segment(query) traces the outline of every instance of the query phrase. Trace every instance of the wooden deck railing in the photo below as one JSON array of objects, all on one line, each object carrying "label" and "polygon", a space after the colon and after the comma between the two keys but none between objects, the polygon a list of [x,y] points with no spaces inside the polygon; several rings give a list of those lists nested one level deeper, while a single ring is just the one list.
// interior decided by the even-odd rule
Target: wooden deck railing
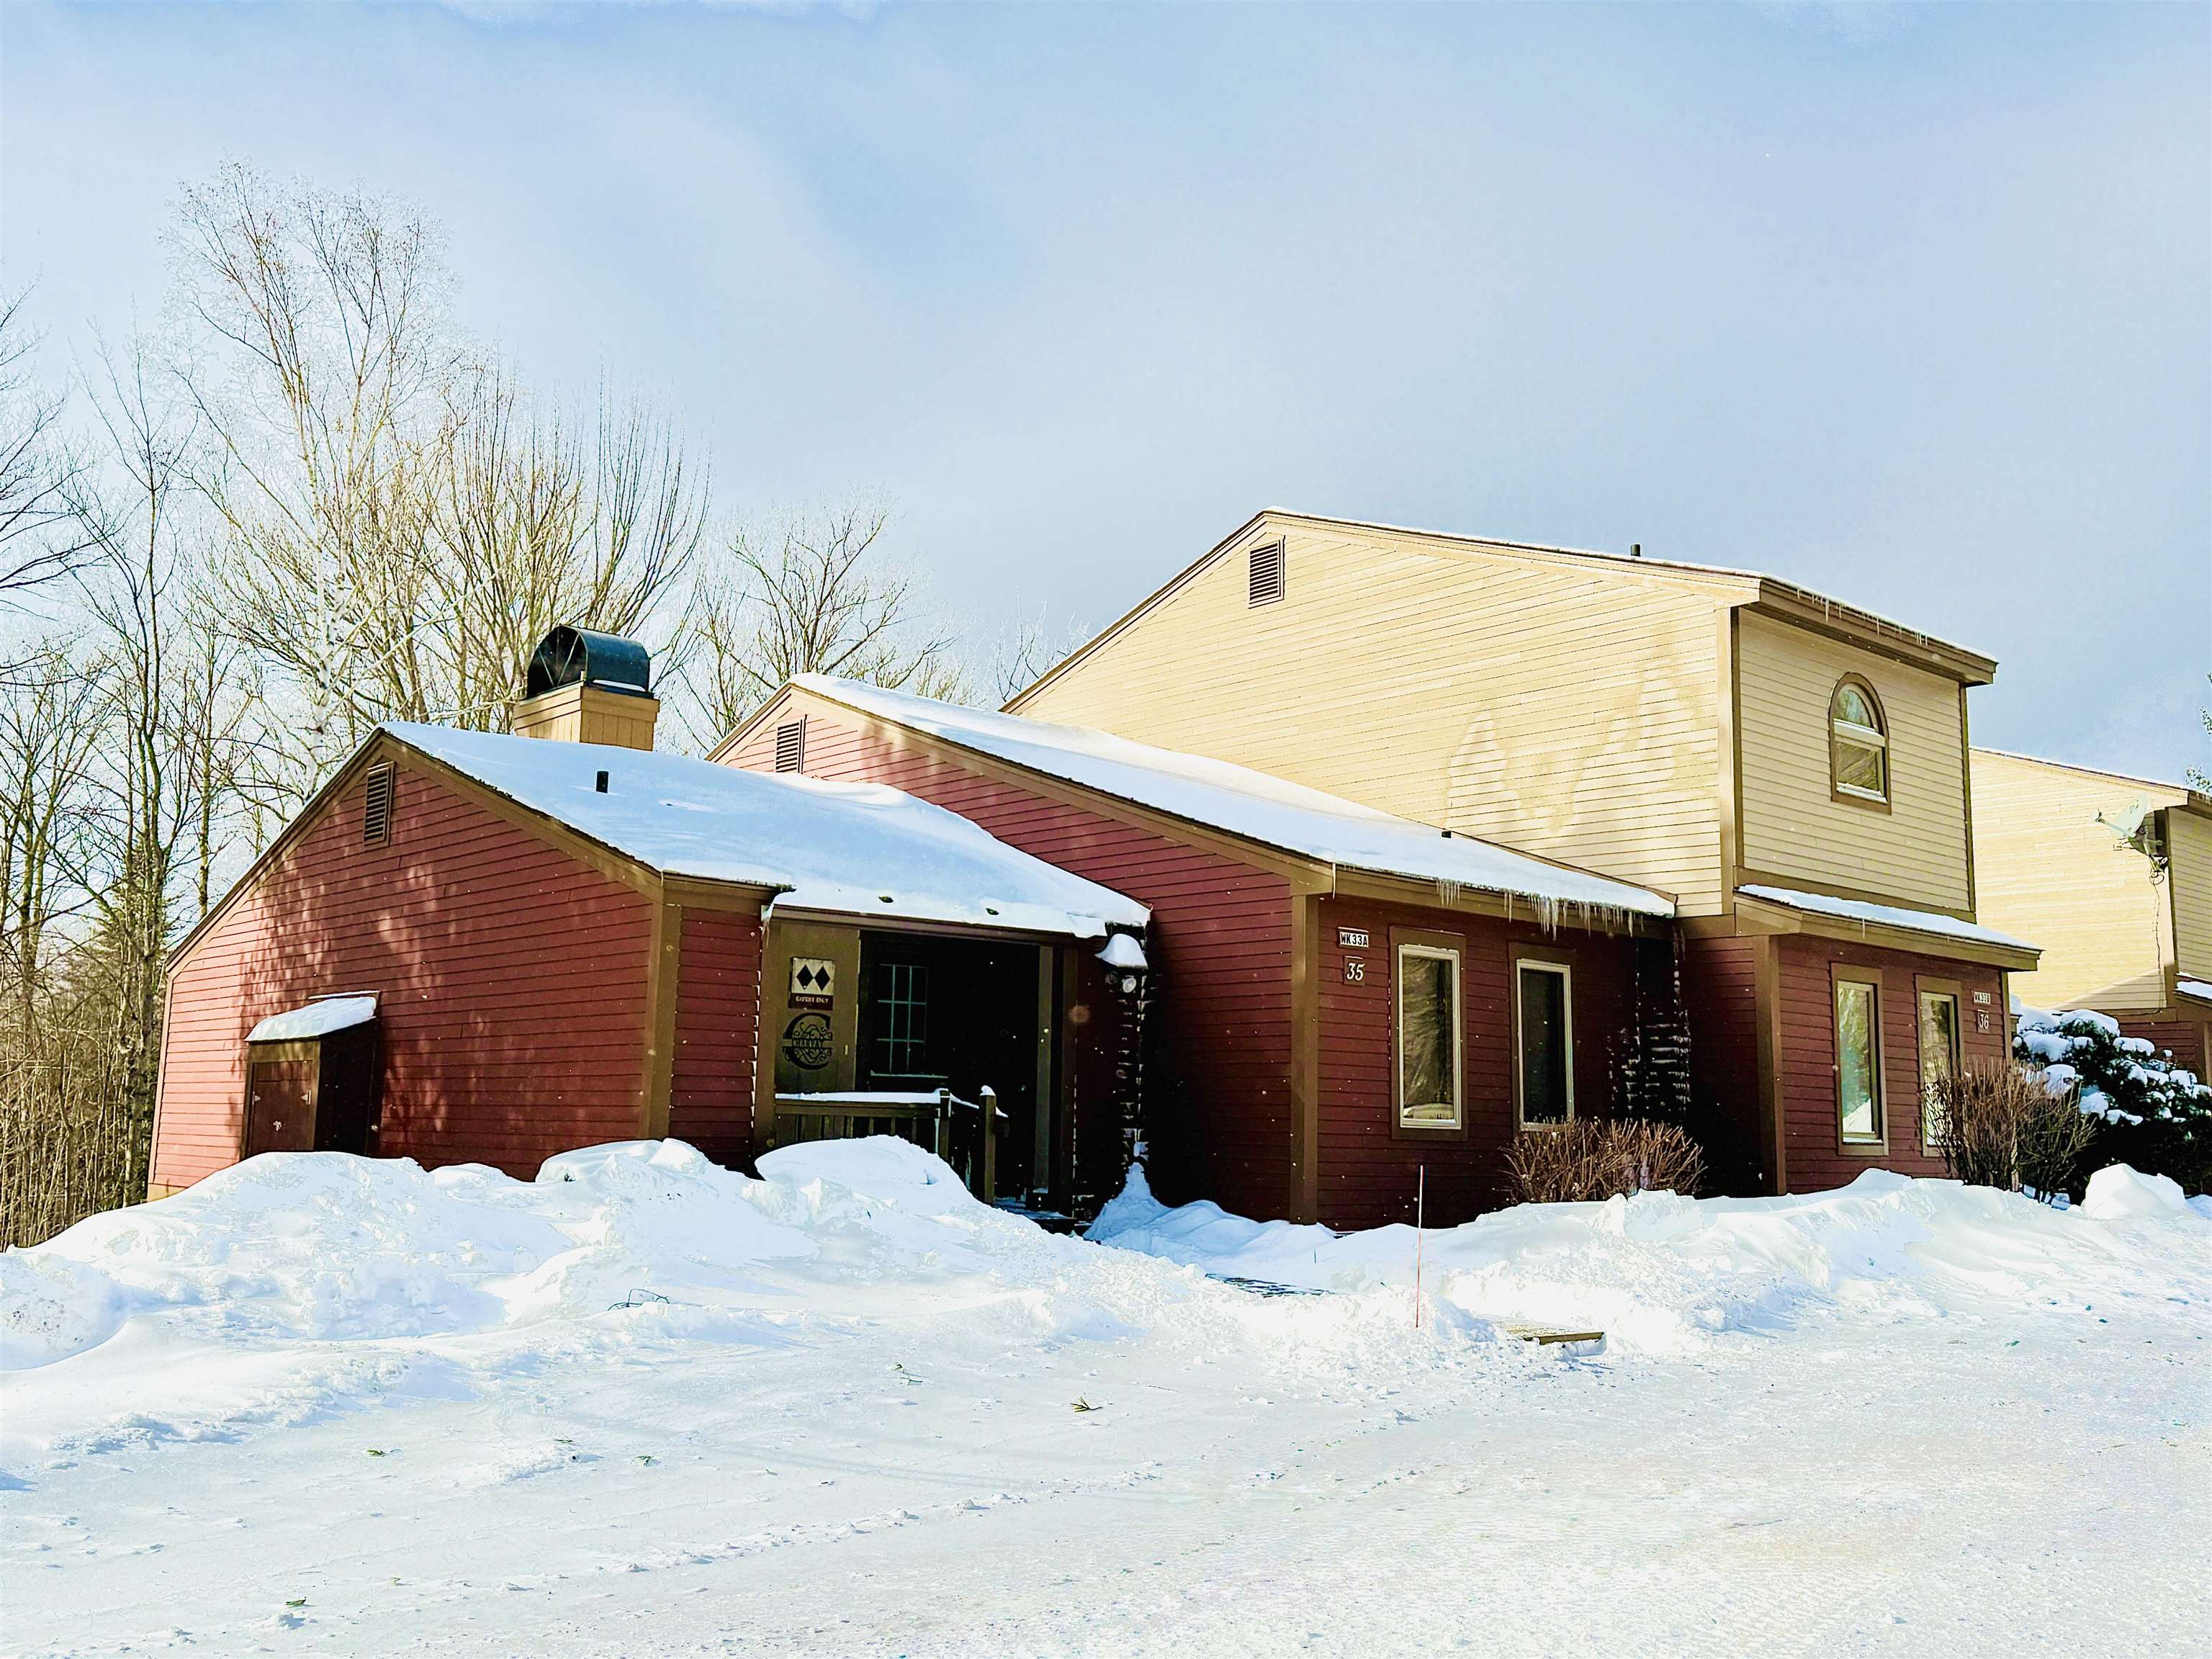
[{"label": "wooden deck railing", "polygon": [[907,1139],[936,1154],[954,1168],[971,1192],[987,1204],[995,1199],[997,1131],[1006,1115],[997,1107],[995,1090],[985,1085],[974,1103],[960,1098],[946,1088],[931,1091],[846,1091],[776,1095],[775,1138],[777,1146],[812,1140],[851,1139],[884,1134]]}]

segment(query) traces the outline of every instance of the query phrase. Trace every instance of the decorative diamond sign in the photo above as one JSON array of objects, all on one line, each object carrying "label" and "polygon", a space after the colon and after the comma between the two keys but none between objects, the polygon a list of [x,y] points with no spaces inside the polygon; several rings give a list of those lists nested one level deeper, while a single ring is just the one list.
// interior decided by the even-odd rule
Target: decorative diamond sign
[{"label": "decorative diamond sign", "polygon": [[794,957],[791,961],[789,1001],[794,1006],[822,1007],[830,1006],[835,999],[835,963],[832,959]]}]

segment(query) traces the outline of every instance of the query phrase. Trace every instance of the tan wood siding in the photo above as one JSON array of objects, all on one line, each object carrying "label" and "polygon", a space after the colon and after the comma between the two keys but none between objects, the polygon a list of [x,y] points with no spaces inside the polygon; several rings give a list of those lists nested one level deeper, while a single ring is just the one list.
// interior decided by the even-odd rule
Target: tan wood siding
[{"label": "tan wood siding", "polygon": [[2151,799],[2148,787],[2108,775],[1977,749],[1972,757],[1978,920],[2042,948],[2037,970],[2012,975],[2012,989],[2029,1008],[2087,1006],[2107,1012],[2160,1007],[2165,1000],[2160,892],[2146,857],[2124,846],[2098,817],[2118,820],[2136,800]]},{"label": "tan wood siding", "polygon": [[[1233,549],[1021,703],[1021,713],[1236,762],[1392,811],[1677,893],[1686,914],[1713,914],[1721,902],[1719,593],[1630,569],[1525,559],[1400,533],[1291,527],[1286,535],[1284,599],[1257,607],[1249,605],[1247,549]],[[1283,532],[1262,526],[1249,539],[1267,543]]]},{"label": "tan wood siding", "polygon": [[2168,811],[2167,820],[2171,866],[2168,877],[2176,966],[2181,976],[2212,981],[2212,822],[2189,811]]},{"label": "tan wood siding", "polygon": [[[1807,630],[1747,613],[1741,617],[1738,640],[1742,862],[1747,871],[1787,884],[1849,892],[1910,906],[1964,913],[1972,908],[1966,847],[1966,770],[1959,683]],[[1831,696],[1838,681],[1849,673],[1873,685],[1888,726],[1890,809],[1832,798],[1829,746]]]}]

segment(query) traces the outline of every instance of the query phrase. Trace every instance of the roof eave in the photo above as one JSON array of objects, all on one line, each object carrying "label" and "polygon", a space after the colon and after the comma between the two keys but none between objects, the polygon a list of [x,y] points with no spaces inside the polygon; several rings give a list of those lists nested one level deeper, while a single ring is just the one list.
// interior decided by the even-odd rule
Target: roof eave
[{"label": "roof eave", "polygon": [[1794,933],[1856,942],[1922,955],[1935,954],[2013,971],[2028,972],[2035,969],[2042,952],[2039,946],[1964,937],[1952,933],[1799,908],[1780,902],[1758,897],[1739,890],[1735,896],[1737,921],[1759,933]]}]

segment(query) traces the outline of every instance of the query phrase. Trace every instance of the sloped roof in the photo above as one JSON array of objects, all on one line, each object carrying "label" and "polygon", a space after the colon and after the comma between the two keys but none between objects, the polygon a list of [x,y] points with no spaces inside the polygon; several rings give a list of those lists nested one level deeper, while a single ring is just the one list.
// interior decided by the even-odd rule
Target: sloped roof
[{"label": "sloped roof", "polygon": [[[890,787],[742,770],[678,755],[393,722],[379,729],[404,745],[643,866],[669,875],[780,889],[777,905],[872,917],[965,924],[1090,939],[1103,936],[1109,924],[1142,927],[1150,917],[1146,906],[1000,842],[969,820]],[[599,771],[610,775],[606,793],[595,788]]]},{"label": "sloped roof", "polygon": [[1869,926],[1893,928],[1970,945],[1990,946],[2005,951],[2034,953],[2041,948],[2000,931],[1941,914],[1820,894],[1748,884],[1736,889],[1738,896],[1781,906],[1785,908]]},{"label": "sloped roof", "polygon": [[1970,753],[2105,781],[2154,792],[2168,798],[2162,805],[2187,806],[2199,811],[2212,810],[2212,796],[2191,785],[2156,779],[1975,744]]},{"label": "sloped roof", "polygon": [[1654,916],[1673,916],[1674,902],[1664,894],[1396,817],[1245,767],[1132,741],[1102,732],[961,706],[830,677],[805,674],[791,684],[837,704],[971,750],[1183,820],[1328,865],[1528,898]]},{"label": "sloped roof", "polygon": [[1703,588],[1731,606],[1750,606],[1958,677],[1964,684],[1990,684],[1995,675],[1996,662],[1982,653],[1790,581],[1756,571],[1676,560],[1478,536],[1269,507],[1264,508],[1008,700],[1006,708],[1015,709],[1036,692],[1090,659],[1213,564],[1269,526],[1292,526],[1405,538],[1417,548],[1436,555],[1460,550],[1552,563],[1564,562],[1619,575],[1668,580]]}]

